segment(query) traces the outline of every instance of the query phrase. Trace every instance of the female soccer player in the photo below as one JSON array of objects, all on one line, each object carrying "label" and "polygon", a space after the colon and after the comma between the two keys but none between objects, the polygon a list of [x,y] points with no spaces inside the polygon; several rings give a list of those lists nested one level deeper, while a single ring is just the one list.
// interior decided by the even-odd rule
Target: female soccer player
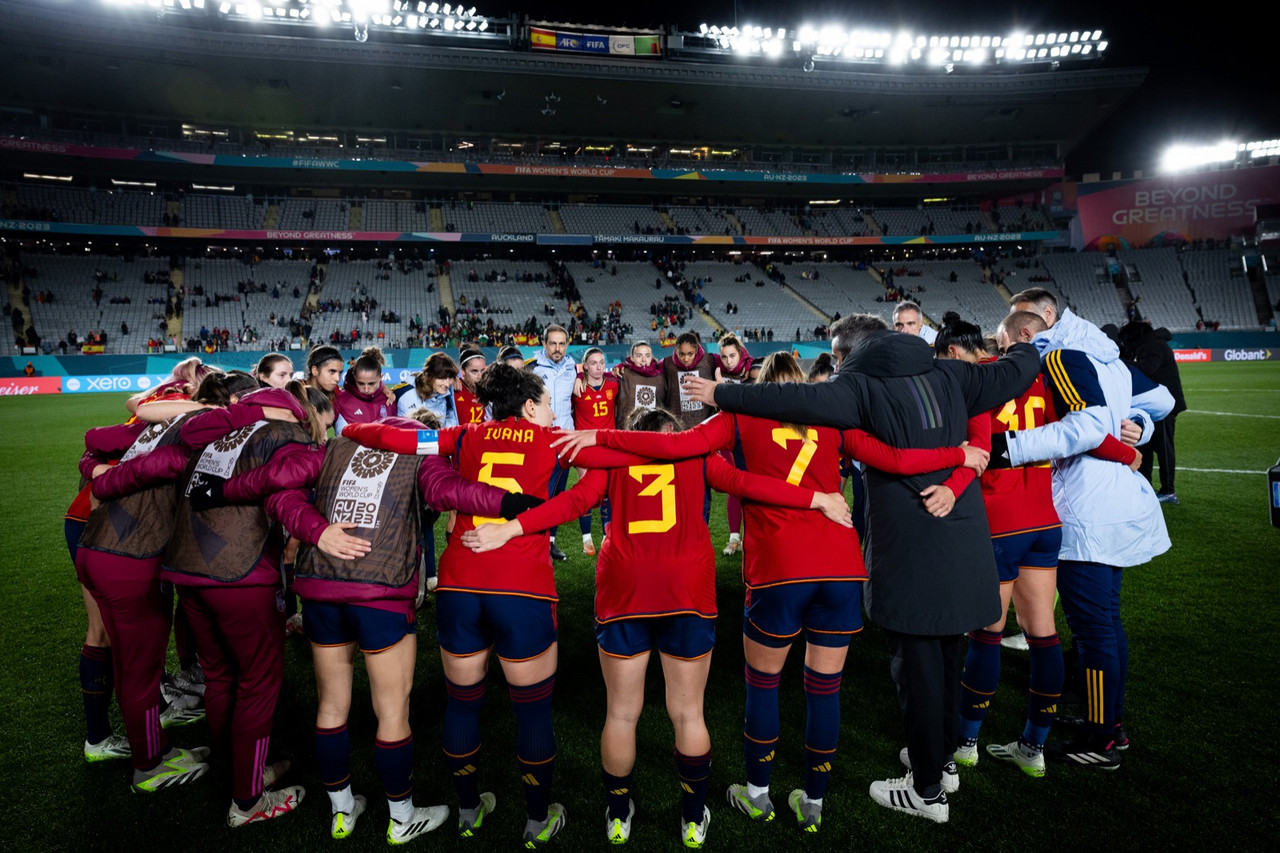
[{"label": "female soccer player", "polygon": [[311,387],[318,389],[326,395],[332,404],[341,379],[345,363],[341,354],[335,347],[325,345],[315,347],[309,352],[306,364],[306,383]]},{"label": "female soccer player", "polygon": [[633,412],[639,409],[651,409],[665,404],[666,387],[662,364],[654,360],[652,349],[647,342],[639,341],[632,344],[628,358],[615,367],[613,371],[619,382],[619,393],[616,409],[616,428],[625,430]]},{"label": "female soccer player", "polygon": [[[444,727],[444,751],[459,800],[459,833],[471,837],[494,806],[493,795],[480,793],[476,771],[480,745],[479,722],[491,649],[497,654],[509,687],[516,715],[518,757],[525,786],[527,817],[523,838],[527,847],[539,848],[562,828],[566,819],[564,806],[550,802],[550,785],[555,762],[555,743],[550,704],[558,658],[555,610],[557,597],[546,534],[521,536],[500,553],[475,554],[460,542],[465,532],[494,519],[460,513],[441,560],[437,593],[437,628],[448,697]],[[477,387],[480,400],[490,407],[495,420],[426,434],[420,445],[418,432],[357,424],[343,432],[362,443],[402,452],[453,456],[458,471],[471,479],[530,495],[547,495],[553,471],[559,463],[551,447],[553,415],[542,378],[500,362],[487,368]],[[631,464],[637,456],[605,453],[587,461],[593,464]]]},{"label": "female soccer player", "polygon": [[665,407],[676,415],[686,429],[704,421],[714,413],[714,409],[698,401],[690,399],[682,392],[680,377],[692,373],[706,379],[714,379],[715,359],[703,349],[695,332],[683,332],[676,339],[673,355],[663,359],[663,373],[666,390]]},{"label": "female soccer player", "polygon": [[480,403],[475,391],[476,385],[486,366],[483,353],[477,349],[468,348],[461,351],[459,358],[458,380],[454,392],[454,401],[458,423],[480,423],[488,419],[484,405]]},{"label": "female soccer player", "polygon": [[387,390],[382,381],[382,370],[385,360],[380,349],[376,347],[369,347],[363,351],[347,374],[342,388],[337,390],[333,402],[335,414],[335,431],[339,434],[347,423],[371,423],[394,413],[394,397]]},{"label": "female soccer player", "polygon": [[[160,448],[176,451],[176,469],[186,457],[178,444],[178,421],[168,424],[148,426],[140,422],[90,430],[86,435],[86,451],[80,465],[95,498],[104,502],[89,512],[73,557],[84,588],[92,597],[110,642],[99,646],[109,646],[117,694],[128,737],[128,744],[86,740],[85,755],[90,759],[133,756],[133,789],[150,793],[198,778],[205,773],[207,750],[172,750],[162,729],[162,701],[160,683],[173,610],[171,596],[160,585],[161,555],[172,529],[176,499],[170,478],[144,476],[132,464]],[[249,376],[234,390],[223,373],[209,374],[196,392],[196,403],[224,406],[232,394],[257,384]],[[86,711],[105,714],[105,704],[96,692],[92,710],[86,698]],[[105,721],[90,712],[90,723]],[[107,462],[123,460],[118,467]]]},{"label": "female soccer player", "polygon": [[[606,373],[604,352],[597,347],[592,347],[584,352],[582,360],[582,371],[572,396],[573,422],[576,429],[612,429],[616,421],[616,409],[619,393],[619,387],[613,376]],[[589,508],[579,519],[584,556],[597,556],[592,534],[592,516]],[[607,535],[611,517],[610,503],[606,497],[600,504],[603,535]],[[585,470],[578,469],[579,480],[585,474]]]},{"label": "female soccer player", "polygon": [[402,394],[397,405],[397,413],[402,417],[407,417],[418,408],[425,407],[437,417],[443,427],[457,426],[459,422],[453,391],[459,368],[447,354],[438,351],[427,358],[422,369],[415,378],[413,385]]},{"label": "female soccer player", "polygon": [[[704,845],[711,813],[705,805],[712,747],[703,717],[703,699],[714,639],[715,599],[715,565],[709,530],[701,513],[706,486],[801,510],[815,508],[848,527],[852,524],[843,497],[740,471],[716,454],[668,463],[647,463],[614,470],[589,472],[574,489],[511,522],[479,527],[463,538],[479,551],[486,551],[526,532],[549,528],[565,517],[608,496],[614,501],[619,535],[605,539],[596,572],[596,631],[607,694],[607,715],[601,742],[604,785],[607,799],[606,836],[615,845],[627,842],[635,809],[631,794],[636,752],[636,724],[643,705],[645,675],[652,648],[659,649],[666,684],[667,708],[675,730],[676,769],[683,792],[680,828],[684,845],[695,849]],[[664,409],[635,412],[631,426],[638,431],[670,433],[679,428],[677,419]]]},{"label": "female soccer player", "polygon": [[[750,546],[744,550],[743,576],[747,588],[743,630],[747,691],[744,742],[748,784],[728,787],[728,802],[754,820],[770,821],[775,813],[768,792],[772,759],[779,735],[777,691],[782,668],[794,639],[804,632],[806,640],[804,685],[807,703],[805,787],[792,791],[787,801],[801,828],[816,832],[839,731],[839,694],[841,675],[851,636],[861,630],[861,582],[867,577],[856,532],[804,512],[752,502],[744,507]],[[725,412],[686,432],[673,435],[636,434],[613,431],[574,433],[556,441],[568,455],[597,443],[657,458],[675,459],[712,453],[740,445],[747,470],[826,493],[839,487],[838,461],[842,453],[856,456],[876,467],[899,474],[918,473],[961,464],[982,464],[985,453],[958,448],[931,450],[895,450],[861,432],[809,427]],[[793,356],[781,351],[765,358],[761,382],[804,381]]]},{"label": "female soccer player", "polygon": [[264,387],[284,388],[293,377],[293,366],[289,356],[276,352],[271,352],[263,356],[257,363],[254,373]]},{"label": "female soccer player", "polygon": [[333,421],[333,411],[323,393],[294,380],[284,389],[266,388],[243,397],[237,405],[189,419],[181,427],[181,441],[199,455],[180,483],[179,505],[173,535],[165,552],[163,577],[178,587],[180,601],[198,638],[206,680],[205,702],[211,731],[219,745],[230,743],[232,798],[227,824],[235,827],[288,814],[300,804],[305,790],[297,786],[269,789],[285,768],[266,765],[273,712],[283,678],[284,611],[277,597],[282,595],[281,549],[284,539],[261,505],[220,506],[218,498],[229,479],[262,466],[287,444],[320,445]]},{"label": "female soccer player", "polygon": [[[224,485],[223,499],[236,504],[266,499],[268,510],[309,546],[300,550],[295,587],[304,604],[319,696],[315,738],[318,763],[332,806],[331,836],[338,839],[350,836],[367,805],[365,797],[353,793],[350,781],[350,739],[346,724],[352,698],[353,658],[357,643],[365,658],[378,725],[374,761],[384,786],[391,818],[387,832],[388,843],[403,844],[440,826],[448,817],[447,806],[414,807],[412,782],[413,742],[409,722],[409,701],[417,649],[415,633],[420,531],[439,511],[450,507],[488,516],[515,514],[527,498],[462,478],[440,457],[397,456],[339,437],[327,443],[322,453],[303,445],[285,445],[264,465]],[[391,417],[380,423],[412,429],[422,426],[416,421]],[[423,413],[429,427],[439,426],[431,413]],[[272,485],[285,482],[292,487],[275,493]],[[316,507],[308,499],[312,487],[316,488]],[[419,505],[415,492],[420,492],[426,507]]]},{"label": "female soccer player", "polygon": [[[715,358],[716,367],[723,381],[733,383],[751,382],[749,376],[754,360],[736,335],[726,334],[718,341],[719,353]],[[726,506],[729,540],[722,552],[727,557],[739,552],[741,545],[742,509],[740,499],[731,493],[727,498]],[[732,456],[726,452],[722,454],[727,461],[732,462]]]}]

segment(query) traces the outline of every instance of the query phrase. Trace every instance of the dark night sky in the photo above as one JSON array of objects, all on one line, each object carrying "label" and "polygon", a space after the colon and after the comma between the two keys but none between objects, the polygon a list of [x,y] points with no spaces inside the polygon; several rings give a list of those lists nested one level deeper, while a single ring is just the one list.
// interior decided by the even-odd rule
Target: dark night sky
[{"label": "dark night sky", "polygon": [[1028,31],[1102,29],[1109,42],[1108,67],[1145,66],[1151,69],[1146,83],[1067,160],[1069,173],[1153,168],[1162,149],[1173,140],[1208,143],[1231,137],[1242,141],[1280,136],[1280,109],[1264,87],[1264,79],[1275,75],[1262,58],[1276,55],[1273,46],[1263,44],[1267,28],[1259,17],[1249,14],[1173,16],[1173,5],[1153,5],[1151,12],[1137,11],[1134,3],[1082,0],[1068,4],[1019,0],[913,0],[886,0],[872,4],[803,1],[784,3],[755,0],[701,0],[609,3],[559,2],[508,2],[502,7],[490,7],[486,0],[479,13],[498,14],[512,10],[540,19],[575,23],[655,27],[676,24],[683,30],[695,30],[699,23],[730,25],[745,23],[793,28],[808,22],[834,21],[894,29],[904,26],[925,34],[936,32],[999,34],[1021,29]]}]

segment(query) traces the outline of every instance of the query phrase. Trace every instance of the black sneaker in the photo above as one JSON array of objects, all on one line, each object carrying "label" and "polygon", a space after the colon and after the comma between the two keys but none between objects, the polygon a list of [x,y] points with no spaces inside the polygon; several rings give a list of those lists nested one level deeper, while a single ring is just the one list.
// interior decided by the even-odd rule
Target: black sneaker
[{"label": "black sneaker", "polygon": [[549,553],[552,560],[565,561],[569,558],[557,545],[553,540],[550,544]]},{"label": "black sneaker", "polygon": [[1173,505],[1179,505],[1180,503],[1178,496],[1173,492],[1158,492],[1157,495],[1158,502]]},{"label": "black sneaker", "polygon": [[1113,739],[1109,737],[1105,739],[1096,737],[1046,744],[1044,754],[1046,760],[1107,770],[1116,770],[1120,765],[1120,758]]},{"label": "black sneaker", "polygon": [[[1056,718],[1054,725],[1071,731],[1075,737],[1082,737],[1093,730],[1093,726],[1084,717],[1067,715],[1061,715]],[[1115,723],[1113,735],[1115,750],[1125,751],[1130,747],[1131,742],[1123,723]]]}]

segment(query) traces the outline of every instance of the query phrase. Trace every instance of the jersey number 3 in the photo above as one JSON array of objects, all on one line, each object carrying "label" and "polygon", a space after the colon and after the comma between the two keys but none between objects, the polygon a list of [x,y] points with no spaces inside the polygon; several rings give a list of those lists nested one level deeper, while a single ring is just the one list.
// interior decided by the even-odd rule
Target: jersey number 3
[{"label": "jersey number 3", "polygon": [[641,497],[661,497],[661,518],[642,521],[629,521],[627,530],[628,534],[651,533],[664,533],[676,525],[676,505],[674,479],[674,465],[668,464],[630,466],[627,470],[630,477],[638,482],[644,483],[647,476],[652,478],[637,495]]}]

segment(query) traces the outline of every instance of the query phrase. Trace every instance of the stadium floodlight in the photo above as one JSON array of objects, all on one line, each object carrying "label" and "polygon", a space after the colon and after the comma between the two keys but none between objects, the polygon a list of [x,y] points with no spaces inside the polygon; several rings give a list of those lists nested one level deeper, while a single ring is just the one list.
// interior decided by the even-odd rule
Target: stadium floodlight
[{"label": "stadium floodlight", "polygon": [[1167,148],[1161,159],[1161,169],[1165,172],[1177,172],[1217,163],[1235,161],[1238,147],[1238,143],[1234,141],[1223,141],[1212,145],[1191,145],[1175,144]]},{"label": "stadium floodlight", "polygon": [[708,33],[709,29],[708,25],[704,22],[699,25],[699,33],[704,36]]}]

